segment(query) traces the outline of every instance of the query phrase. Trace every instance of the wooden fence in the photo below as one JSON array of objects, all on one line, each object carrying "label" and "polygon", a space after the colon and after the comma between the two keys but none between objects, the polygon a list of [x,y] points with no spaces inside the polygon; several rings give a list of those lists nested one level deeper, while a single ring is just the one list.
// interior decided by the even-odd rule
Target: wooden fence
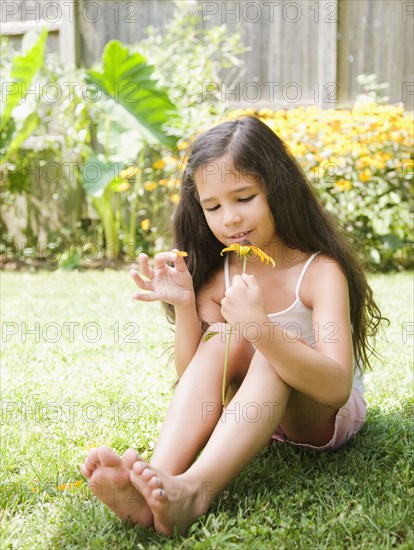
[{"label": "wooden fence", "polygon": [[[250,107],[268,106],[275,108],[314,104],[324,107],[332,107],[354,100],[362,90],[355,78],[360,74],[376,74],[379,82],[386,82],[390,85],[386,92],[392,103],[402,103],[412,109],[414,96],[413,55],[413,32],[414,2],[402,0],[285,0],[274,1],[224,0],[209,1],[181,0],[189,10],[198,5],[205,26],[226,24],[230,32],[239,31],[244,44],[252,49],[245,55],[246,72],[233,87],[222,87],[218,92],[235,106]],[[172,0],[54,0],[1,0],[1,33],[17,37],[29,28],[46,25],[51,33],[50,48],[58,51],[65,63],[75,63],[88,66],[98,60],[108,39],[117,38],[127,44],[134,44],[144,37],[146,28],[150,25],[161,28],[170,21],[177,4]]]}]

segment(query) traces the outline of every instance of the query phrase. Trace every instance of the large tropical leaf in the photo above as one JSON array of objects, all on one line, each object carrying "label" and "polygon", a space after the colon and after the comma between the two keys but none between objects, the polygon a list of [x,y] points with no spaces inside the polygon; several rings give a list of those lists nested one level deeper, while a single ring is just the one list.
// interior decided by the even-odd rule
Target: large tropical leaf
[{"label": "large tropical leaf", "polygon": [[95,154],[83,165],[82,172],[82,183],[85,189],[88,194],[98,198],[102,196],[106,187],[119,177],[119,173],[125,163],[103,163]]},{"label": "large tropical leaf", "polygon": [[153,66],[149,65],[145,57],[138,53],[132,53],[118,41],[113,40],[106,45],[103,55],[103,68],[101,72],[94,70],[87,71],[87,80],[97,86],[99,90],[129,111],[136,119],[142,127],[151,133],[161,144],[173,147],[178,139],[173,136],[166,135],[163,126],[171,115],[175,113],[175,108],[168,96],[167,91],[159,86],[153,75]]},{"label": "large tropical leaf", "polygon": [[31,43],[25,52],[19,55],[14,58],[10,76],[10,81],[6,82],[7,86],[6,97],[1,100],[1,130],[4,130],[10,119],[12,110],[16,107],[25,96],[31,85],[33,78],[42,66],[44,62],[44,53],[46,41],[48,33],[46,27],[40,34],[33,45],[31,45],[34,39],[34,35],[30,33],[25,34],[25,44]]}]

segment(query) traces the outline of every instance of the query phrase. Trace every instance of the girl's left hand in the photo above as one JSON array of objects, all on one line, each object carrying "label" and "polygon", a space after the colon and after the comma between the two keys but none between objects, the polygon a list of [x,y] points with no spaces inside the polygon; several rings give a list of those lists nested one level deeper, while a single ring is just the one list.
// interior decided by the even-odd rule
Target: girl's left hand
[{"label": "girl's left hand", "polygon": [[238,322],[243,326],[253,322],[259,323],[267,319],[262,290],[254,275],[243,274],[234,276],[231,287],[226,291],[225,296],[221,302],[221,312],[225,320],[233,326]]}]

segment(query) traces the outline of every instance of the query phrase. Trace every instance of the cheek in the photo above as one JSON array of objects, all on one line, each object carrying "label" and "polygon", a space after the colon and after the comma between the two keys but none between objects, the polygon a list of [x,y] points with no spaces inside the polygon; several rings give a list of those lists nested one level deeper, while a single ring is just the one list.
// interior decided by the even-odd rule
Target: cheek
[{"label": "cheek", "polygon": [[214,235],[216,236],[217,230],[217,221],[213,216],[206,214],[204,214],[206,222],[208,226]]}]

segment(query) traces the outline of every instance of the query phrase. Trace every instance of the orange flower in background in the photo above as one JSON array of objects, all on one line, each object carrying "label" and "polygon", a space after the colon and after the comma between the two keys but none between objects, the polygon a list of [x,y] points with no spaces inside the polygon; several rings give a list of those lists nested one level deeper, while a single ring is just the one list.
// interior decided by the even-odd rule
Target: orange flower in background
[{"label": "orange flower in background", "polygon": [[79,487],[84,484],[84,481],[80,480],[79,481],[71,482],[67,483],[57,486],[56,490],[63,491]]}]

